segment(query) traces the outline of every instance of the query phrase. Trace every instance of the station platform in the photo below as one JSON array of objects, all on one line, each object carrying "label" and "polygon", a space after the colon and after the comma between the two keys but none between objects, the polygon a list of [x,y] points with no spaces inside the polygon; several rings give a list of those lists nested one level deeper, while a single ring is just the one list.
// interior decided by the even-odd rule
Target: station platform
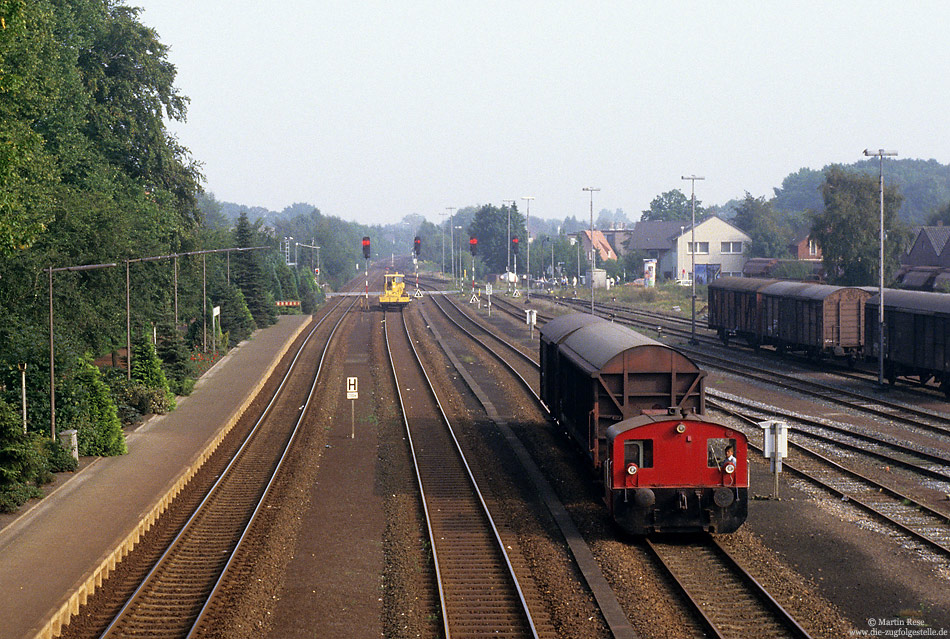
[{"label": "station platform", "polygon": [[0,530],[0,638],[53,638],[156,520],[245,411],[291,345],[312,318],[308,315],[283,315],[275,325],[259,331],[230,352],[199,380],[191,396],[179,400],[177,409],[166,415],[154,417],[127,436],[128,455],[99,459],[74,474],[48,495]]}]

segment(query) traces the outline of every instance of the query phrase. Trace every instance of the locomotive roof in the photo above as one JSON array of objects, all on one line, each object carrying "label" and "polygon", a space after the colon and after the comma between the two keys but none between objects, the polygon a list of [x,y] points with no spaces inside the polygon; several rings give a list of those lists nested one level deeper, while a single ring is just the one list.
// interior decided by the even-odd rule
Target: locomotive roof
[{"label": "locomotive roof", "polygon": [[695,422],[702,422],[717,427],[723,427],[732,430],[731,428],[702,415],[692,412],[684,413],[677,412],[673,414],[642,414],[634,416],[611,425],[606,432],[607,441],[611,441],[621,434],[630,430],[659,422],[683,420]]},{"label": "locomotive roof", "polygon": [[664,355],[665,367],[673,366],[679,372],[698,371],[698,367],[687,356],[668,346],[645,336],[625,326],[586,314],[574,314],[560,317],[547,323],[542,329],[542,340],[559,344],[560,351],[592,374],[601,370],[615,357],[629,350],[645,348],[653,348],[669,352],[669,357]]},{"label": "locomotive roof", "polygon": [[[950,314],[950,294],[942,293],[892,289],[886,289],[884,296],[884,304],[885,308],[909,310],[922,313],[943,314]],[[880,304],[880,297],[877,291],[873,296],[868,299],[866,304],[876,307]]]}]

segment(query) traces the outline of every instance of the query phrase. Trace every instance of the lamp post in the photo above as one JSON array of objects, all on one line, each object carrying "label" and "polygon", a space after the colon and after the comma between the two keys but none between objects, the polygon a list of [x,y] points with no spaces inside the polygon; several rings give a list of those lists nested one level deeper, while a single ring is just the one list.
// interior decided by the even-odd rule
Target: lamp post
[{"label": "lamp post", "polygon": [[104,263],[98,264],[64,267],[50,267],[42,270],[48,272],[49,278],[49,329],[50,373],[50,425],[51,439],[56,442],[56,435],[55,382],[54,349],[54,325],[53,302],[53,273],[65,271],[81,271],[92,270],[115,267],[118,263]]},{"label": "lamp post", "polygon": [[526,297],[529,302],[530,299],[531,285],[530,262],[530,255],[531,237],[529,228],[530,214],[530,201],[536,198],[532,196],[523,196],[521,199],[526,201],[526,242],[527,246],[526,265],[525,271],[527,278],[527,290]]},{"label": "lamp post", "polygon": [[594,315],[594,279],[595,259],[594,238],[593,234],[594,230],[593,221],[593,193],[601,190],[600,188],[588,187],[583,187],[582,190],[590,193],[590,231],[591,253],[591,270],[590,277],[591,299],[591,314]]},{"label": "lamp post", "polygon": [[454,247],[454,211],[458,207],[446,207],[446,210],[449,211],[450,237],[450,255],[452,271],[452,277],[453,287],[455,284],[455,270]]},{"label": "lamp post", "polygon": [[864,149],[863,154],[868,157],[874,156],[879,158],[880,171],[879,176],[880,191],[879,254],[879,299],[878,330],[879,342],[878,346],[879,356],[879,374],[878,381],[881,386],[884,382],[884,232],[884,191],[883,168],[883,157],[898,156],[898,151],[888,151],[881,149],[875,152]]},{"label": "lamp post", "polygon": [[[457,270],[456,268],[456,264],[453,260],[453,269],[457,279],[457,284],[461,289],[462,269],[462,239],[463,241],[461,230],[463,229],[462,225],[454,225],[453,230],[457,229],[460,230],[460,235],[458,255]],[[454,250],[454,243],[453,248]]]},{"label": "lamp post", "polygon": [[695,323],[696,319],[696,296],[695,255],[696,251],[695,234],[695,180],[705,180],[706,178],[694,175],[682,176],[682,180],[690,180],[692,183],[692,190],[691,201],[692,205],[691,220],[691,239],[690,243],[691,267],[691,333],[690,344],[697,344]]},{"label": "lamp post", "polygon": [[444,212],[439,214],[443,219],[440,226],[441,234],[441,243],[442,247],[441,254],[441,274],[444,275],[445,274],[444,267],[444,236],[445,220],[445,216],[449,214]]},{"label": "lamp post", "polygon": [[508,293],[510,293],[511,287],[510,279],[508,275],[511,269],[511,210],[516,200],[511,199],[509,200],[503,200],[507,205],[507,232],[506,243],[507,247],[506,262],[506,284]]}]

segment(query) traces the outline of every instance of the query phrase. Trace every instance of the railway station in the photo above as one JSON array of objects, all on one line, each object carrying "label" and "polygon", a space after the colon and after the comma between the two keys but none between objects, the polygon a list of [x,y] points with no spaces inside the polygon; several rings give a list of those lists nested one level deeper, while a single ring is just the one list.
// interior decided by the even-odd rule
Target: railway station
[{"label": "railway station", "polygon": [[[789,404],[776,382],[726,372],[707,347],[695,351],[675,337],[675,321],[660,334],[671,346],[642,335],[659,320],[618,307],[604,308],[608,320],[571,310],[572,300],[534,299],[540,332],[524,324],[524,302],[496,298],[493,316],[460,294],[443,293],[428,275],[407,307],[385,308],[364,294],[332,297],[314,316],[292,315],[254,336],[216,366],[174,412],[147,422],[129,436],[129,455],[92,462],[0,530],[6,634],[19,637],[127,636],[142,619],[169,635],[333,636],[389,635],[397,617],[434,636],[458,627],[506,630],[520,636],[639,636],[637,629],[663,613],[666,624],[692,633],[690,615],[643,605],[637,589],[617,589],[615,571],[641,583],[647,550],[675,583],[704,572],[710,591],[734,592],[721,586],[748,572],[762,593],[748,596],[786,602],[768,613],[775,636],[829,636],[848,625],[848,610],[915,596],[909,579],[882,583],[873,604],[852,602],[848,593],[885,568],[844,569],[850,562],[865,561],[863,543],[849,549],[854,533],[844,517],[830,513],[811,492],[839,487],[807,488],[808,457],[802,440],[834,428],[832,423],[792,426],[781,478],[759,448],[766,418],[796,419],[763,411],[762,406]],[[214,578],[159,563],[136,597],[127,600],[179,528],[198,531],[172,545],[210,547],[186,511],[226,486],[224,451],[239,451],[266,469],[260,479],[235,456],[242,486],[258,484],[243,516],[229,497],[229,523],[210,513],[212,537],[242,539],[234,550],[196,551],[231,557],[207,568]],[[932,532],[937,521],[900,523],[911,539],[917,553],[941,555],[946,541]],[[734,600],[715,601],[693,591],[707,609],[706,632],[740,610]],[[743,513],[736,526],[683,518],[739,505]],[[610,551],[589,545],[582,533],[596,521],[613,540]],[[881,512],[891,508],[855,494],[829,500]],[[170,604],[164,590],[195,581],[187,602]],[[940,496],[931,488],[917,508],[942,518]],[[412,566],[433,561],[442,584],[420,580]],[[828,400],[802,398],[785,410],[814,411]],[[580,419],[590,412],[603,427],[591,440]],[[915,472],[912,441],[902,451],[903,475]],[[630,516],[626,509],[655,503],[664,513]],[[855,415],[842,430],[850,438],[868,427]],[[382,598],[368,595],[397,581],[401,595]],[[700,505],[691,501],[699,479],[711,490]],[[377,297],[386,295],[383,273],[372,278]],[[668,448],[697,446],[698,460]],[[431,559],[414,540],[431,537]],[[597,477],[606,497],[586,489]],[[502,363],[512,371],[504,375],[486,372]],[[529,539],[549,539],[542,554]],[[471,534],[489,520],[484,540]],[[942,613],[933,608],[928,623],[940,623]],[[759,401],[745,405],[749,384]],[[842,596],[843,613],[826,602]],[[584,503],[585,516],[567,515]],[[727,531],[695,540],[695,533]],[[842,446],[833,436],[821,446]]]},{"label": "railway station", "polygon": [[950,4],[780,3],[557,3],[269,3],[266,9],[179,0],[5,0],[0,6],[0,639],[483,639],[819,639],[950,636],[950,128],[939,126],[950,87],[932,77],[945,63]]}]

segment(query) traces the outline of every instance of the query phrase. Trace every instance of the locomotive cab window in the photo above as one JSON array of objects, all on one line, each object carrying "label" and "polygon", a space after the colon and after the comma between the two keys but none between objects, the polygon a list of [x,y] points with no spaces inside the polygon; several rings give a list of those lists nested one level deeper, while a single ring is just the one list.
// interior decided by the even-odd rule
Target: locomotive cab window
[{"label": "locomotive cab window", "polygon": [[736,440],[731,438],[711,438],[707,440],[707,466],[710,468],[719,468],[724,462],[727,456],[725,451],[727,447],[731,447],[731,453],[734,457],[736,448]]},{"label": "locomotive cab window", "polygon": [[653,440],[628,440],[624,442],[624,465],[636,464],[638,468],[653,468]]}]

